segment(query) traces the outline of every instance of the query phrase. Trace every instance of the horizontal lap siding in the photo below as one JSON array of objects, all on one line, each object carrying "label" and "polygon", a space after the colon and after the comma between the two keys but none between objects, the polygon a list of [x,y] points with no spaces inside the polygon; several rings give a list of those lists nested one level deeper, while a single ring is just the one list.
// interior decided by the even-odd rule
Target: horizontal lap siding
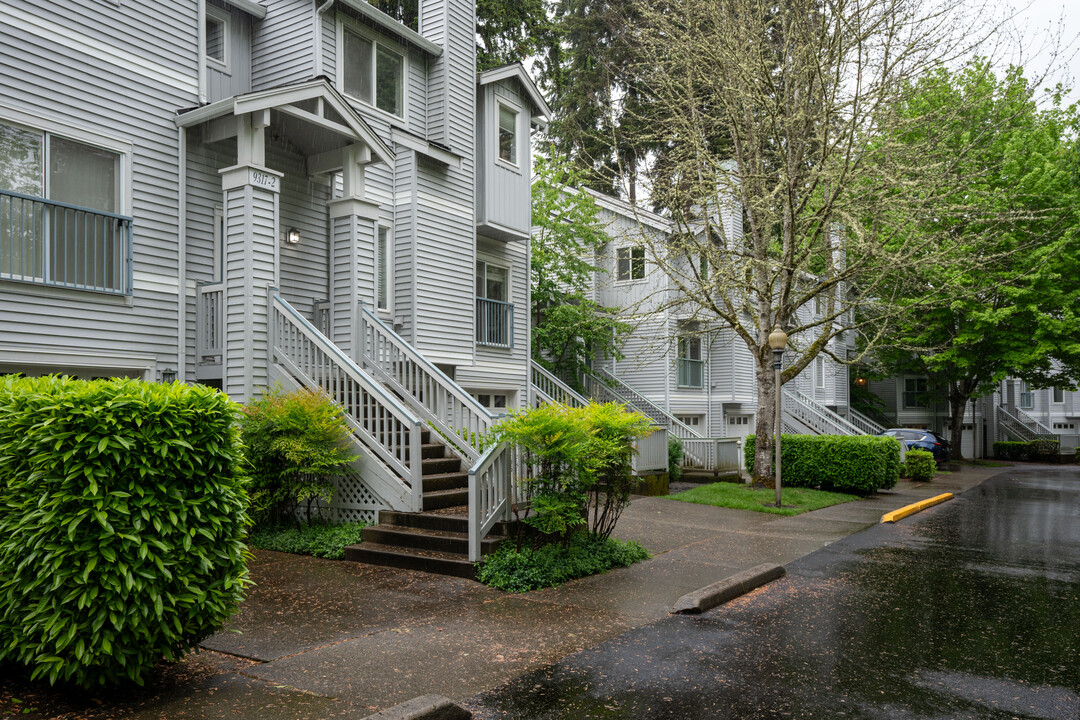
[{"label": "horizontal lap siding", "polygon": [[665,323],[663,319],[650,318],[639,323],[624,343],[622,350],[625,357],[616,363],[615,374],[628,385],[642,394],[661,407],[667,407],[667,389],[669,377],[674,373],[673,356],[670,352],[670,343],[666,337]]},{"label": "horizontal lap siding", "polygon": [[107,3],[69,4],[54,7],[23,5],[0,7],[0,103],[40,119],[41,125],[54,124],[97,133],[131,146],[131,173],[124,176],[124,192],[131,200],[126,210],[133,215],[135,292],[130,305],[90,293],[64,292],[0,282],[0,335],[7,344],[75,349],[89,353],[134,352],[157,356],[159,365],[175,365],[177,348],[178,206],[178,134],[172,119],[176,109],[197,104],[195,3],[125,2],[122,8]]},{"label": "horizontal lap siding", "polygon": [[481,346],[476,346],[476,360],[478,364],[488,362],[504,366],[511,365],[512,369],[501,370],[497,367],[492,368],[495,374],[491,379],[503,381],[512,380],[524,384],[528,353],[528,327],[529,319],[528,290],[529,275],[526,260],[527,248],[524,242],[514,242],[508,243],[479,236],[477,240],[478,246],[477,258],[510,269],[510,290],[509,301],[514,304],[513,319],[513,348],[509,349]]},{"label": "horizontal lap siding", "polygon": [[252,90],[258,90],[270,88],[311,78],[313,73],[313,38],[314,4],[309,0],[264,0],[263,4],[267,11],[266,17],[255,24],[252,46]]},{"label": "horizontal lap siding", "polygon": [[327,220],[326,202],[329,198],[330,187],[310,182],[304,168],[304,158],[281,148],[269,147],[267,157],[267,166],[284,173],[279,201],[280,211],[280,233],[289,227],[300,230],[301,242],[295,245],[282,243],[279,236],[280,258],[280,286],[283,296],[302,314],[311,320],[314,316],[314,301],[329,299]]}]

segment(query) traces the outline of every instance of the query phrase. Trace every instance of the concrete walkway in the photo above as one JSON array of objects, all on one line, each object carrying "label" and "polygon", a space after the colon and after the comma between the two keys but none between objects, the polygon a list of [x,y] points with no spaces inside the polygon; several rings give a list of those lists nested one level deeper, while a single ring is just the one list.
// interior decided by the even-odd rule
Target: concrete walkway
[{"label": "concrete walkway", "polygon": [[641,542],[655,557],[636,565],[553,588],[512,596],[471,581],[355,563],[327,561],[270,552],[256,552],[250,567],[255,586],[231,627],[203,642],[207,651],[186,662],[197,671],[149,696],[141,694],[110,709],[117,716],[156,717],[362,718],[375,711],[430,692],[461,700],[663,616],[680,595],[764,562],[786,563],[877,523],[883,513],[943,492],[961,492],[1004,469],[967,467],[923,485],[903,480],[894,490],[862,500],[791,517],[709,507],[657,498],[636,498],[620,520],[616,536]]}]

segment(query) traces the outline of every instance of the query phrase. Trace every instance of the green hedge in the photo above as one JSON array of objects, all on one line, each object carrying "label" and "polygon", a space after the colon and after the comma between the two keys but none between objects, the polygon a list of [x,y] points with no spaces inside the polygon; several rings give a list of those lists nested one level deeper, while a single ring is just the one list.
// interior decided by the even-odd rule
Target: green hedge
[{"label": "green hedge", "polygon": [[0,378],[0,662],[17,662],[33,670],[31,677],[73,682],[86,687],[128,680],[140,684],[159,659],[175,660],[217,629],[236,611],[247,583],[245,561],[246,497],[237,424],[238,407],[222,393],[200,386],[150,384],[134,380],[85,382],[61,377]]},{"label": "green hedge", "polygon": [[[895,438],[878,436],[782,435],[782,482],[787,487],[819,487],[823,489],[864,495],[895,486],[900,472],[899,443]],[[744,448],[746,469],[752,473],[755,451],[755,435],[746,437]]]},{"label": "green hedge", "polygon": [[906,475],[912,480],[917,481],[929,481],[933,478],[936,468],[936,463],[932,453],[924,450],[910,450],[906,453],[905,462]]},{"label": "green hedge", "polygon": [[1004,460],[1019,461],[1034,460],[1035,450],[1031,443],[1024,442],[1000,441],[993,443],[993,450],[995,458]]}]

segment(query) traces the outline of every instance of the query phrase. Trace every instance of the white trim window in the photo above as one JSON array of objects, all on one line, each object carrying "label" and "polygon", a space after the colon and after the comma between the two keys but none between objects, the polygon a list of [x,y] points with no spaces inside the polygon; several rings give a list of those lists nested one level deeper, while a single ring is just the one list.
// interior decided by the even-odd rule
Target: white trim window
[{"label": "white trim window", "polygon": [[825,375],[826,369],[825,362],[825,358],[819,355],[819,356],[815,358],[815,385],[817,389],[824,389],[826,386],[826,379]]},{"label": "white trim window", "polygon": [[474,398],[485,408],[497,414],[505,413],[511,400],[512,394],[507,392],[491,392],[485,391],[472,394]]},{"label": "white trim window", "polygon": [[1057,404],[1064,404],[1064,388],[1058,387],[1053,387],[1052,390],[1052,403]]},{"label": "white trim window", "polygon": [[518,111],[499,101],[498,106],[498,156],[500,160],[516,166],[520,165],[519,160],[518,121],[519,115]]},{"label": "white trim window", "polygon": [[928,393],[928,380],[924,377],[909,377],[904,379],[904,383],[903,402],[904,408],[915,409],[924,409],[928,407],[926,403],[926,397]]},{"label": "white trim window", "polygon": [[683,336],[678,338],[677,349],[676,384],[679,388],[703,389],[704,362],[702,358],[701,338],[696,336]]},{"label": "white trim window", "polygon": [[208,65],[222,71],[228,72],[230,53],[229,43],[230,27],[230,17],[228,12],[208,4],[206,8],[204,29],[205,35],[205,59]]},{"label": "white trim window", "polygon": [[646,262],[644,246],[638,245],[618,248],[616,252],[616,261],[617,269],[616,280],[621,282],[639,280],[645,277]]},{"label": "white trim window", "polygon": [[377,230],[376,251],[376,308],[381,311],[390,311],[392,279],[392,252],[389,228],[380,225]]},{"label": "white trim window", "polygon": [[338,55],[340,59],[338,73],[338,83],[343,93],[359,101],[398,118],[405,118],[407,73],[406,55],[402,49],[377,38],[357,24],[346,20],[340,20],[338,26]]},{"label": "white trim window", "polygon": [[39,130],[0,120],[0,192],[0,228],[0,278],[109,292],[126,292],[130,218],[120,217],[125,204],[123,178],[127,161],[124,153],[44,130]]},{"label": "white trim window", "polygon": [[512,349],[514,330],[514,306],[510,301],[511,293],[510,286],[511,272],[509,267],[493,264],[483,260],[476,260],[476,342],[481,345]]}]

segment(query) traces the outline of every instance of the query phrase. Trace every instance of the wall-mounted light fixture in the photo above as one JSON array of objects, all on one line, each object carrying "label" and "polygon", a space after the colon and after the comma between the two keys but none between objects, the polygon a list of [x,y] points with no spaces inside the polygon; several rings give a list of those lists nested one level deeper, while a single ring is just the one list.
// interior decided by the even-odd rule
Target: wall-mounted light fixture
[{"label": "wall-mounted light fixture", "polygon": [[299,244],[301,241],[301,234],[300,230],[294,227],[295,228],[288,228],[285,232],[284,238],[286,243],[293,245]]}]

